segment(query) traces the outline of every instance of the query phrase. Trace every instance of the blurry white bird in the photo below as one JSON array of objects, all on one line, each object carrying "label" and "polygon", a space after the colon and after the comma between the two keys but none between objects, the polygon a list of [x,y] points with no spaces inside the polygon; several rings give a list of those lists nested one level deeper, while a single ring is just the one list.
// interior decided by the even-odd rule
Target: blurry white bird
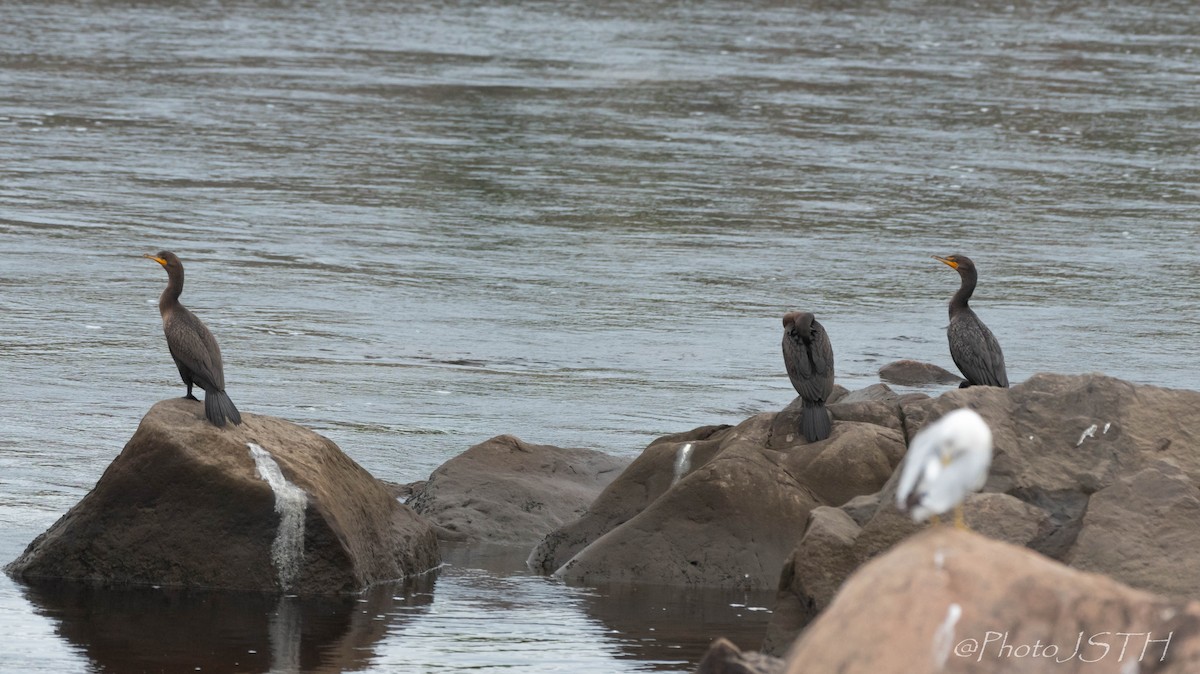
[{"label": "blurry white bird", "polygon": [[956,527],[965,528],[962,516],[961,503],[970,492],[979,490],[985,485],[992,457],[992,433],[986,422],[975,411],[964,408],[950,412],[934,423],[921,430],[912,441],[904,461],[896,493],[896,504],[901,511],[909,511],[915,522],[922,521],[954,509]]}]

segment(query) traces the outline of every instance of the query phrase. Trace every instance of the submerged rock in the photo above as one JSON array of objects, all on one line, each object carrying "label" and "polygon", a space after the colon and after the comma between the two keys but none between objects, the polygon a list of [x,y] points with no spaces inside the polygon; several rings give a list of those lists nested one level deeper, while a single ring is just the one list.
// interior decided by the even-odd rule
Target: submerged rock
[{"label": "submerged rock", "polygon": [[439,526],[439,535],[449,540],[531,546],[549,532],[583,514],[602,489],[612,482],[629,461],[593,450],[530,444],[510,435],[501,435],[474,446],[443,464],[432,473],[428,481],[415,488],[408,503],[417,512]]},{"label": "submerged rock", "polygon": [[890,363],[880,368],[879,373],[880,378],[889,383],[904,386],[918,386],[938,384],[950,384],[957,385],[965,380],[961,377],[946,369],[936,365],[919,361],[906,359]]},{"label": "submerged rock", "polygon": [[695,674],[783,674],[785,664],[784,660],[751,651],[743,651],[727,639],[718,637],[712,644],[697,668]]},{"label": "submerged rock", "polygon": [[1200,604],[1134,590],[1103,576],[1074,570],[1030,550],[943,526],[915,536],[864,566],[847,581],[826,611],[802,634],[786,656],[787,674],[830,672],[875,674],[941,672],[1122,673],[1135,671],[1180,674],[1200,669]]},{"label": "submerged rock", "polygon": [[[1200,451],[1195,429],[1200,428],[1200,393],[1137,385],[1100,375],[1038,375],[1010,389],[982,387],[954,390],[937,398],[900,403],[905,433],[910,440],[926,423],[957,407],[970,406],[986,419],[994,434],[995,455],[984,493],[969,496],[964,506],[968,525],[987,536],[1033,549],[1077,568],[1103,573],[1139,589],[1170,595],[1200,596],[1200,561],[1194,553],[1200,546]],[[925,526],[914,524],[894,507],[894,478],[876,495],[855,500],[836,510],[816,510],[780,581],[780,590],[763,649],[780,654],[800,631],[829,604],[845,579],[865,562]]]},{"label": "submerged rock", "polygon": [[372,584],[423,572],[439,564],[437,541],[428,523],[393,498],[387,488],[341,451],[333,442],[301,426],[273,417],[245,414],[240,426],[217,428],[205,421],[200,403],[174,398],[153,405],[126,446],[87,495],[5,568],[10,575],[21,580],[64,579],[107,583],[286,591],[295,594],[353,592]]}]

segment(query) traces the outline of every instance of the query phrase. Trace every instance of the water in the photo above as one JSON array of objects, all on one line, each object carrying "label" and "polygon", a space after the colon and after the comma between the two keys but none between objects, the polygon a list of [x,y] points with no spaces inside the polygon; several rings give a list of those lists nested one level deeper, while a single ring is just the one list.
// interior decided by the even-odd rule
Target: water
[{"label": "water", "polygon": [[[1198,177],[1200,141],[1200,21],[1190,3],[1076,3],[1064,11],[1008,2],[851,4],[555,2],[401,4],[347,1],[309,4],[11,2],[0,22],[0,527],[0,560],[8,561],[91,488],[154,401],[184,393],[163,342],[155,304],[166,275],[141,253],[174,249],[188,269],[183,301],[212,327],[224,351],[229,394],[242,411],[278,415],[318,429],[379,478],[408,483],[492,434],[632,456],[655,436],[781,408],[793,397],[778,353],[784,311],[814,310],[834,341],[839,382],[853,389],[872,383],[881,364],[909,357],[950,366],[943,328],[957,275],[928,256],[956,252],[973,256],[982,273],[974,307],[1000,339],[1014,383],[1036,372],[1102,372],[1139,382],[1195,389]],[[426,608],[383,624],[365,659],[335,661],[365,671],[423,671],[403,654],[421,651],[424,663],[551,669],[542,656],[508,646],[546,636],[531,626],[552,622],[557,653],[571,653],[573,671],[688,671],[701,648],[672,661],[638,648],[650,619],[623,604],[512,571],[457,566],[440,574]],[[0,671],[73,672],[103,667],[93,635],[122,599],[100,599],[87,630],[5,578],[0,580],[0,631]],[[684,610],[673,633],[703,640],[732,624]],[[488,631],[514,608],[526,617],[494,640]],[[276,616],[276,633],[296,622],[273,606],[245,613]]]}]

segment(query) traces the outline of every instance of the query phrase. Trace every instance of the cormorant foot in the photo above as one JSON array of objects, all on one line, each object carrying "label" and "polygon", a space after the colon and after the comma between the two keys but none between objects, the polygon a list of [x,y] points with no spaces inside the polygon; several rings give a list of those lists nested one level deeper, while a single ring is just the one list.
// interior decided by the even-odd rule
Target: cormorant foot
[{"label": "cormorant foot", "polygon": [[195,401],[199,401],[199,399],[189,392],[187,395],[183,396],[183,399],[193,400]]}]

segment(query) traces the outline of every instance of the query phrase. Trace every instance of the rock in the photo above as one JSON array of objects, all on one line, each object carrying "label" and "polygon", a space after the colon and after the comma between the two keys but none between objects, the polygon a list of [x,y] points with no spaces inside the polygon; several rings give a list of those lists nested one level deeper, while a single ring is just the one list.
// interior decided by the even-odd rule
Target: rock
[{"label": "rock", "polygon": [[697,667],[696,674],[782,674],[785,664],[783,660],[755,652],[743,652],[734,644],[725,638],[716,638]]},{"label": "rock", "polygon": [[219,588],[312,594],[354,592],[376,583],[422,572],[439,564],[437,541],[428,524],[390,495],[389,490],[343,453],[332,441],[297,425],[272,417],[244,413],[242,425],[216,429],[204,419],[202,403],[174,398],[153,405],[126,446],[87,495],[5,568],[10,575],[21,580],[64,579],[103,583]]},{"label": "rock", "polygon": [[938,384],[946,385],[950,384],[957,385],[965,379],[944,368],[928,363],[906,359],[887,364],[879,370],[880,379],[901,386],[920,386]]},{"label": "rock", "polygon": [[527,443],[510,435],[501,435],[474,446],[436,469],[425,484],[415,489],[408,505],[438,526],[439,534],[444,539],[531,546],[551,531],[581,516],[605,486],[612,482],[629,461],[589,449],[568,449]]},{"label": "rock", "polygon": [[[706,427],[687,434],[657,439],[606,489],[581,519],[548,536],[531,557],[531,565],[575,583],[629,582],[754,589],[776,587],[784,561],[798,541],[810,511],[820,505],[839,505],[858,495],[876,492],[892,474],[904,450],[900,431],[858,422],[835,422],[830,439],[808,444],[797,431],[798,405],[777,414],[760,414],[735,427]],[[674,467],[687,464],[677,475]]]},{"label": "rock", "polygon": [[1171,463],[1159,462],[1134,474],[1125,476],[1090,497],[1077,540],[1066,557],[1073,567],[1108,574],[1134,586],[1170,596],[1198,596],[1196,583],[1200,576],[1200,559],[1195,552],[1200,549],[1200,489],[1178,468]]},{"label": "rock", "polygon": [[[531,568],[545,574],[553,573],[586,546],[614,528],[633,518],[673,485],[677,461],[683,473],[713,457],[720,446],[720,441],[732,427],[721,425],[701,427],[688,432],[664,436],[653,441],[596,499],[581,518],[565,525],[547,535],[532,552],[528,562]],[[685,461],[679,462],[684,446],[690,446]]]},{"label": "rock", "polygon": [[846,404],[870,401],[874,401],[887,402],[896,400],[900,396],[885,384],[872,384],[863,389],[853,391],[838,399],[837,403],[842,404]]},{"label": "rock", "polygon": [[391,495],[402,502],[404,502],[413,497],[413,495],[423,489],[427,482],[423,480],[404,484],[397,483],[385,480],[380,481],[388,490]]},{"label": "rock", "polygon": [[[1099,572],[1143,590],[1200,597],[1200,564],[1193,551],[1200,548],[1200,463],[1195,429],[1200,427],[1200,393],[1141,386],[1100,375],[1038,375],[1013,388],[975,387],[950,391],[938,398],[900,403],[899,417],[910,440],[924,424],[958,407],[971,406],[986,419],[994,432],[995,454],[985,492],[971,496],[964,504],[968,523],[982,533],[1013,544],[1023,545],[1078,568]],[[775,614],[768,630],[766,651],[780,654],[790,639],[833,599],[832,591],[865,561],[883,552],[918,528],[894,508],[894,479],[875,496],[848,501],[843,510],[860,531],[833,538],[818,530],[802,539],[791,559],[809,557],[830,560],[819,572],[810,565],[789,563],[793,577],[781,579]]]},{"label": "rock", "polygon": [[846,582],[829,608],[797,640],[786,657],[786,674],[817,672],[866,673],[1001,672],[1117,674],[1134,671],[1179,674],[1200,669],[1200,602],[1174,600],[1129,588],[1106,577],[1070,569],[1033,551],[944,526],[920,533],[863,567]]},{"label": "rock", "polygon": [[[881,508],[864,526],[857,523],[846,507],[838,508],[821,508],[814,511],[803,538],[785,565],[763,646],[764,653],[782,655],[801,631],[828,606],[847,577],[864,562],[923,529],[893,507]],[[1024,546],[1034,540],[1048,523],[1045,513],[1007,494],[971,494],[964,504],[965,518],[969,526],[990,537]],[[894,485],[890,484],[884,491],[889,504],[894,497]]]}]

